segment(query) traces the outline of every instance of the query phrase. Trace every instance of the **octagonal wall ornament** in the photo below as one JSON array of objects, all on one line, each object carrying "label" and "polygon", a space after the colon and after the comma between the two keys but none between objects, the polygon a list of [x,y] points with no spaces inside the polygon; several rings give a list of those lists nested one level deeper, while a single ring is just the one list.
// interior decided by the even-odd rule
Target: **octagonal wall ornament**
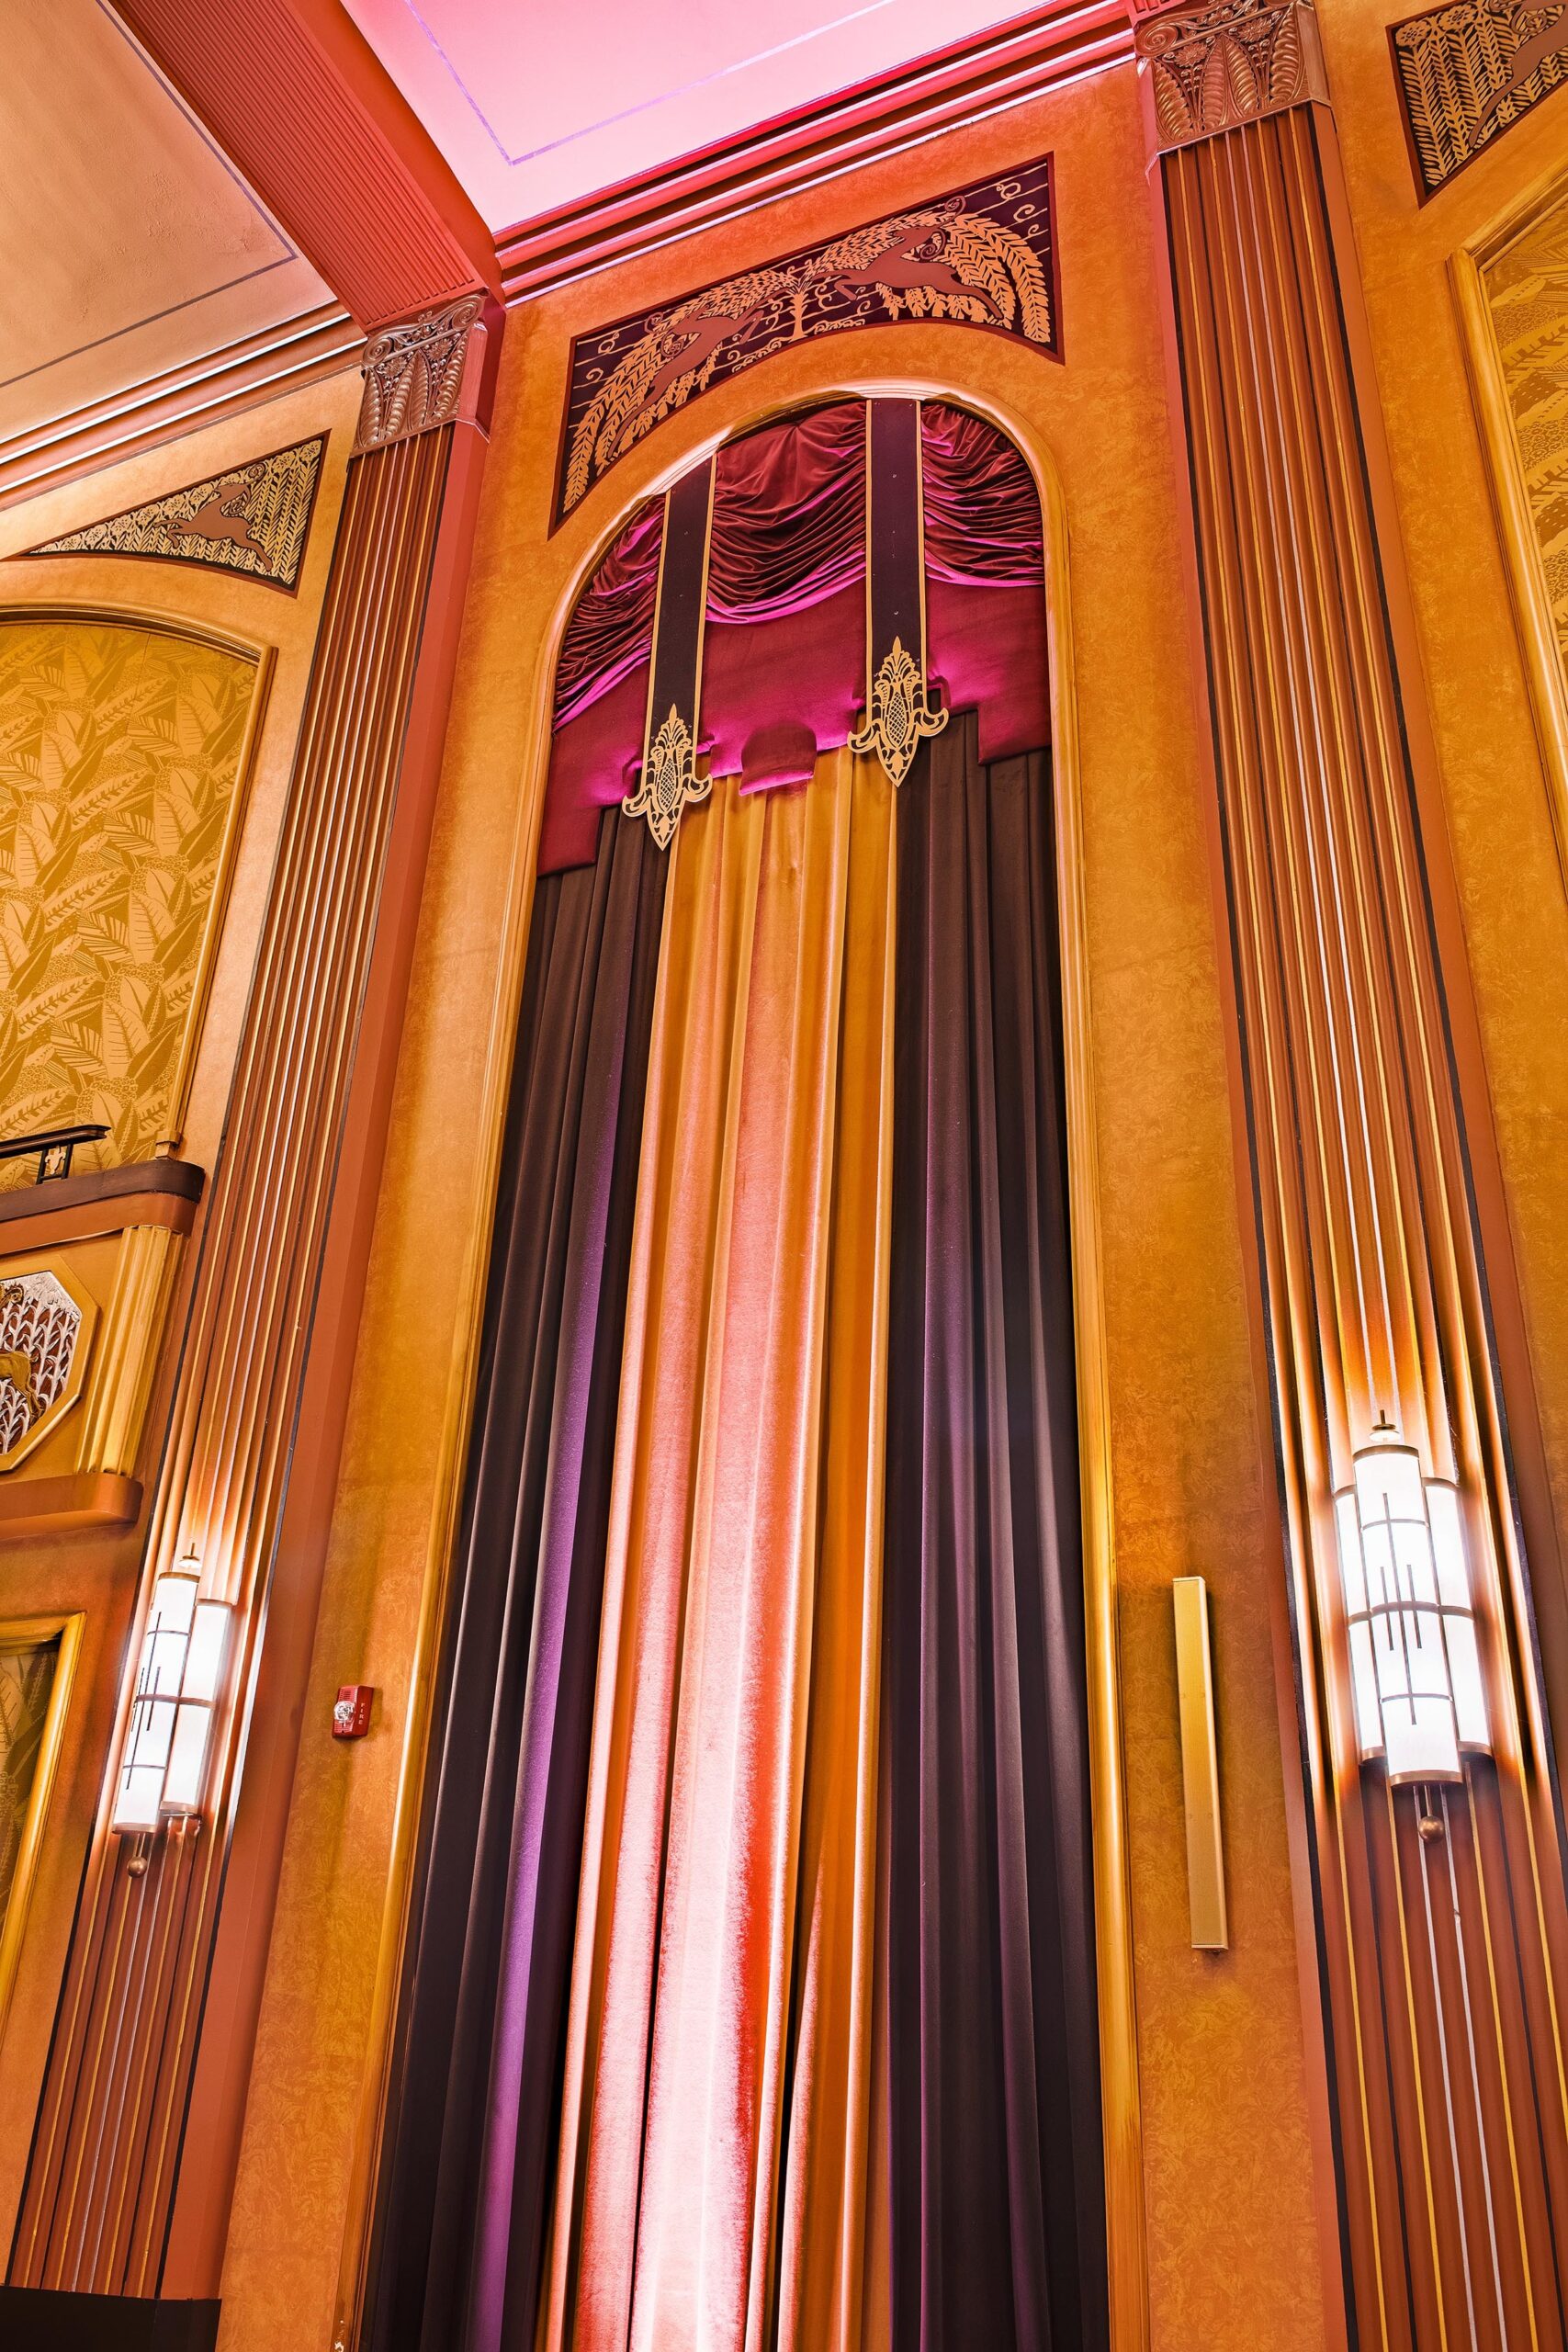
[{"label": "octagonal wall ornament", "polygon": [[14,1261],[0,1271],[0,1476],[11,1471],[69,1412],[82,1394],[97,1315],[96,1304],[58,1261]]}]

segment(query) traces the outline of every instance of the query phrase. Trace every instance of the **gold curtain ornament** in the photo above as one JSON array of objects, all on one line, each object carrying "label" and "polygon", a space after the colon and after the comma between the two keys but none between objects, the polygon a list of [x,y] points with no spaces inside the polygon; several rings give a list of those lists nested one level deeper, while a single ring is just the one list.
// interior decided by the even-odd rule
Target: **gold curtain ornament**
[{"label": "gold curtain ornament", "polygon": [[623,799],[623,812],[629,817],[645,816],[658,847],[665,849],[672,839],[683,807],[708,797],[712,779],[696,775],[695,750],[690,729],[674,704],[652,741],[635,792]]},{"label": "gold curtain ornament", "polygon": [[850,738],[850,749],[860,755],[876,754],[894,786],[900,786],[912,763],[920,740],[940,733],[948,722],[948,710],[931,707],[925,678],[913,657],[896,636],[873,681],[872,706],[865,725]]}]

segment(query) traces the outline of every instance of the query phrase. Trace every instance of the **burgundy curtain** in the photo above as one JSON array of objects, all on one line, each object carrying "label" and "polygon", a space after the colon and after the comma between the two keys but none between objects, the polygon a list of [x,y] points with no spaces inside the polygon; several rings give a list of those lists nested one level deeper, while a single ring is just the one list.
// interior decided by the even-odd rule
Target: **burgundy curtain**
[{"label": "burgundy curtain", "polygon": [[1039,748],[1051,741],[1043,582],[1043,526],[1034,481],[1019,448],[984,420],[945,402],[921,404],[921,443],[927,593],[928,666],[952,711],[977,710],[979,757],[989,762]]},{"label": "burgundy curtain", "polygon": [[1108,2336],[1088,1771],[1086,1672],[1049,765],[1040,752],[983,768],[971,713],[924,746],[899,798],[894,1193],[886,1474],[884,1754],[890,1793],[887,1917],[892,2177],[893,2343],[897,2352],[1102,2352]]},{"label": "burgundy curtain", "polygon": [[[820,753],[847,742],[864,702],[865,402],[841,399],[739,437],[717,453],[710,542],[699,735],[712,775],[739,775],[743,792],[805,783]],[[952,710],[977,709],[981,757],[996,760],[1050,741],[1042,523],[1033,481],[1021,453],[989,423],[947,402],[921,404],[930,672]],[[595,851],[599,813],[629,790],[642,750],[664,504],[660,499],[633,517],[608,551],[572,611],[557,670],[554,742],[537,864],[542,874],[590,861]]]},{"label": "burgundy curtain", "polygon": [[575,605],[561,644],[555,683],[554,726],[558,730],[578,718],[649,659],[663,532],[664,504],[660,499],[637,514],[612,544]]},{"label": "burgundy curtain", "polygon": [[533,2342],[579,1876],[615,1417],[648,1049],[667,863],[640,820],[604,817],[595,863],[537,883],[500,1191],[466,1498],[426,1815],[430,1826],[400,2034],[400,2080],[378,2222],[377,2293],[366,2341],[378,2352],[435,2352]]}]

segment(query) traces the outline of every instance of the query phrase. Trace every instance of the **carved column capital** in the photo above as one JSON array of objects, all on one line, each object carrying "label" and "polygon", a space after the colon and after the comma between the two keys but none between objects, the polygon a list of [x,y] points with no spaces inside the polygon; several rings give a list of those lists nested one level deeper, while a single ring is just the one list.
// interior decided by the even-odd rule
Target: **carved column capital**
[{"label": "carved column capital", "polygon": [[1327,95],[1314,8],[1308,0],[1220,0],[1220,5],[1195,9],[1162,5],[1162,0],[1131,0],[1138,68],[1145,96],[1152,153],[1176,149]]},{"label": "carved column capital", "polygon": [[377,333],[367,342],[362,361],[364,390],[355,444],[355,455],[394,443],[475,413],[488,334],[482,317],[485,297],[477,291]]}]

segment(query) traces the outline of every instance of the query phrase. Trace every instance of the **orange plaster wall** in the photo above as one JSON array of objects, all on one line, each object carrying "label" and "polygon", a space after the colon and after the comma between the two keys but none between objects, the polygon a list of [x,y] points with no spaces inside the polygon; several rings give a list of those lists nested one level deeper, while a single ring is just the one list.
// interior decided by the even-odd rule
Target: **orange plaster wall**
[{"label": "orange plaster wall", "polygon": [[[628,506],[762,409],[844,385],[949,390],[988,407],[1055,466],[1065,486],[1086,824],[1088,955],[1103,1237],[1153,2352],[1305,2352],[1326,2342],[1314,2114],[1308,2083],[1281,1761],[1262,1467],[1269,1448],[1256,1421],[1156,248],[1141,124],[1128,69],[931,144],[561,292],[512,315],[508,330],[222,2292],[221,2352],[288,2352],[330,2337],[415,1630],[443,1456],[443,1415],[489,1205],[479,1178],[488,1047],[513,1020],[556,639],[574,589]],[[998,338],[930,324],[832,337],[779,356],[671,419],[602,485],[553,539],[547,537],[570,335],[1051,148],[1058,173],[1066,365]],[[1234,1949],[1201,1958],[1190,1950],[1171,1623],[1170,1577],[1201,1569],[1211,1581],[1217,1644]],[[328,1736],[335,1687],[369,1680],[380,1693],[371,1736],[346,1747]]]},{"label": "orange plaster wall", "polygon": [[1323,26],[1414,609],[1422,679],[1436,740],[1437,762],[1463,922],[1556,1527],[1568,1531],[1568,1220],[1563,1210],[1568,1131],[1568,899],[1466,367],[1463,333],[1449,272],[1450,256],[1479,239],[1568,160],[1568,92],[1555,92],[1424,204],[1418,203],[1386,28],[1413,12],[1411,6],[1324,0]]},{"label": "orange plaster wall", "polygon": [[[232,883],[194,1073],[182,1156],[211,1171],[217,1155],[323,594],[359,395],[359,377],[352,371],[0,513],[0,609],[74,606],[220,632],[274,654],[263,725],[254,749]],[[12,2003],[0,2042],[0,2243],[10,2244],[84,1859],[111,1730],[145,1530],[133,1528],[0,1543],[0,1619],[80,1611],[85,1613],[83,1643]],[[320,431],[330,435],[299,588],[294,596],[208,567],[96,556],[5,560],[15,552]],[[174,1347],[165,1343],[164,1373],[149,1417],[139,1475],[149,1485],[166,1414]],[[188,1282],[198,1227],[184,1248],[184,1275]],[[186,1293],[183,1282],[169,1329],[176,1331]],[[67,1420],[60,1442],[69,1452],[76,1431]]]}]

